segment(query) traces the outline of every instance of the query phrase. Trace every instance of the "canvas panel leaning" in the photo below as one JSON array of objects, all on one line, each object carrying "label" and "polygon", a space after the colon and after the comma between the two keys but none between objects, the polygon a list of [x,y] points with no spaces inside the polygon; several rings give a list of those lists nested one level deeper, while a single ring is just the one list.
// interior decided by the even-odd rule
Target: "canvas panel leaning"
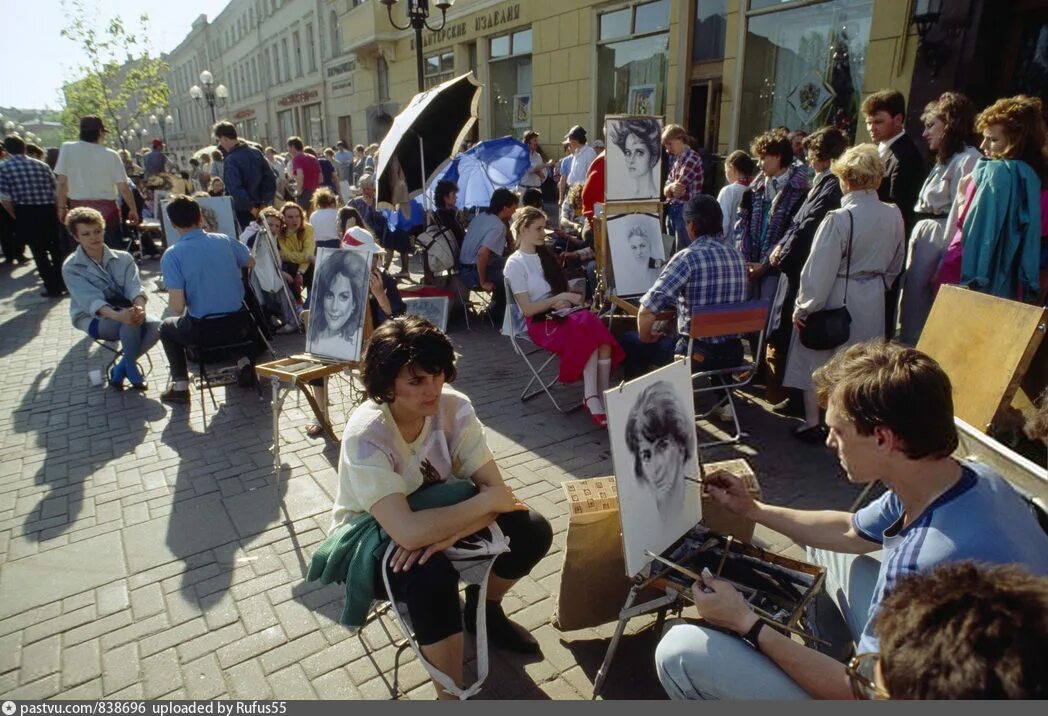
[{"label": "canvas panel leaning", "polygon": [[447,296],[420,297],[404,298],[405,314],[418,316],[427,320],[443,332],[447,331],[450,301]]},{"label": "canvas panel leaning", "polygon": [[[233,206],[233,200],[231,196],[209,197],[200,196],[192,199],[200,206],[202,222],[202,227],[205,232],[223,234],[235,240],[239,237]],[[166,240],[169,247],[178,242],[180,235],[174,228],[167,213],[167,207],[171,199],[171,195],[160,201],[160,219]]]},{"label": "canvas panel leaning", "polygon": [[644,550],[660,554],[702,519],[698,458],[690,373],[684,361],[680,360],[604,393],[620,511],[626,568],[629,576],[638,575],[650,561]]},{"label": "canvas panel leaning", "polygon": [[306,351],[312,355],[346,361],[358,361],[362,349],[365,314],[368,308],[369,268],[372,260],[369,253],[336,248],[317,248],[316,270],[311,291],[311,310],[307,333]]},{"label": "canvas panel leaning", "polygon": [[607,116],[605,125],[606,155],[605,197],[607,201],[658,201],[661,197],[660,185],[662,152],[661,140],[662,122],[661,117]]},{"label": "canvas panel leaning", "polygon": [[665,249],[662,239],[662,231],[658,217],[652,214],[630,214],[607,218],[607,238],[610,251],[613,286],[617,296],[639,296],[651,288],[665,263]]}]

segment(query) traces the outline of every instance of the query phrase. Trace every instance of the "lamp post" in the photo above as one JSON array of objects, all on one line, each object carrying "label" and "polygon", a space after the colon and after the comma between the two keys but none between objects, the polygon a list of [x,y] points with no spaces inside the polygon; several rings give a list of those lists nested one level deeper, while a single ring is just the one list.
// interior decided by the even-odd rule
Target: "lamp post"
[{"label": "lamp post", "polygon": [[437,27],[432,27],[427,23],[430,13],[430,0],[406,0],[407,7],[406,11],[407,23],[403,27],[393,20],[393,8],[399,0],[380,0],[386,6],[390,23],[398,30],[414,29],[417,71],[418,92],[424,91],[424,74],[422,36],[422,32],[424,28],[436,33],[445,27],[447,10],[453,5],[453,0],[439,0],[433,4],[441,11],[441,24]]},{"label": "lamp post", "polygon": [[13,121],[8,120],[4,123],[4,127],[5,135],[9,135],[15,133],[16,126]]},{"label": "lamp post", "polygon": [[193,85],[189,91],[191,97],[199,104],[206,104],[210,109],[213,125],[217,120],[215,106],[222,106],[228,97],[228,90],[222,83],[215,86],[212,72],[203,69],[199,77],[201,85]]},{"label": "lamp post", "polygon": [[165,147],[167,143],[166,133],[167,129],[173,128],[174,120],[172,116],[168,115],[164,117],[162,122],[155,114],[150,114],[149,121],[152,126],[160,131]]}]

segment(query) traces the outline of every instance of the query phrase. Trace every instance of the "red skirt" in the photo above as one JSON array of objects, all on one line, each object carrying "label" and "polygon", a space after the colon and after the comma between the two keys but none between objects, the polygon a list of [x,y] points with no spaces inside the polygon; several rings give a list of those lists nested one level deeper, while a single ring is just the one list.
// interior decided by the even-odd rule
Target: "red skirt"
[{"label": "red skirt", "polygon": [[611,355],[612,367],[618,365],[624,358],[624,352],[605,324],[593,313],[587,310],[573,312],[563,319],[554,319],[533,321],[530,317],[526,319],[529,337],[537,345],[559,356],[559,380],[563,383],[574,383],[582,377],[583,370],[593,352],[603,345],[611,345]]}]

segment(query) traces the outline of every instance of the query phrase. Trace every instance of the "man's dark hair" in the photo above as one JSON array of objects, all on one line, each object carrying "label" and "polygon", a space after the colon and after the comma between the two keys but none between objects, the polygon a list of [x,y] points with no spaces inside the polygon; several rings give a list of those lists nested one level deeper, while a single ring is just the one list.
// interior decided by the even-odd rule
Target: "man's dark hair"
[{"label": "man's dark hair", "polygon": [[79,132],[78,139],[85,142],[92,143],[97,143],[102,131],[101,129],[81,129]]},{"label": "man's dark hair", "polygon": [[1039,700],[1048,698],[1048,664],[1043,653],[1048,634],[1048,578],[1034,576],[1017,565],[992,566],[963,562],[940,565],[929,573],[908,576],[898,581],[879,607],[873,626],[879,640],[881,675],[892,700],[962,700],[980,699]]},{"label": "man's dark hair", "polygon": [[765,132],[754,139],[750,149],[750,154],[755,157],[760,157],[766,155],[777,156],[783,168],[787,168],[792,162],[794,157],[790,140],[788,134],[781,129]]},{"label": "man's dark hair", "polygon": [[682,453],[684,464],[690,459],[694,444],[694,428],[691,414],[685,416],[681,411],[681,404],[671,384],[667,381],[659,381],[649,385],[642,392],[630,410],[625,429],[627,446],[634,458],[634,473],[639,480],[646,481],[647,476],[643,468],[643,461],[640,449],[640,438],[652,443],[663,437],[673,440]]},{"label": "man's dark hair", "polygon": [[504,188],[498,188],[493,193],[489,205],[489,213],[496,215],[502,211],[503,209],[519,205],[519,198],[515,193],[508,189]]},{"label": "man's dark hair", "polygon": [[872,435],[876,427],[888,427],[902,442],[904,455],[913,460],[928,458],[945,458],[952,454],[958,445],[958,438],[954,417],[950,379],[938,363],[929,356],[915,349],[881,340],[873,340],[856,344],[836,354],[813,374],[813,382],[820,404],[825,407],[831,402],[853,424],[860,435]]},{"label": "man's dark hair", "polygon": [[336,144],[337,147],[341,149],[347,149],[347,145],[345,141],[341,140],[339,140]]},{"label": "man's dark hair", "polygon": [[454,181],[444,179],[439,180],[434,190],[434,198],[437,209],[445,209],[445,199],[452,193],[458,191],[458,186]]},{"label": "man's dark hair", "polygon": [[457,376],[453,346],[444,333],[430,322],[415,316],[400,316],[386,321],[372,334],[363,355],[361,376],[367,396],[377,403],[391,403],[395,400],[394,386],[396,378],[404,367],[408,366],[413,373],[435,375],[442,372],[447,383],[453,382]]},{"label": "man's dark hair", "polygon": [[195,167],[199,167],[199,163],[200,164],[198,160],[192,157],[189,161],[190,166]]},{"label": "man's dark hair", "polygon": [[890,89],[885,89],[872,94],[863,101],[861,109],[864,115],[871,116],[880,111],[886,111],[892,117],[899,115],[905,116],[905,99],[902,93],[896,90]]},{"label": "man's dark hair", "polygon": [[524,192],[521,198],[521,204],[525,206],[531,206],[535,208],[542,209],[543,207],[543,196],[540,189],[532,187],[524,191]]},{"label": "man's dark hair", "polygon": [[173,225],[177,228],[182,229],[186,229],[194,227],[201,221],[202,216],[199,204],[191,197],[184,195],[176,195],[169,203],[167,207],[167,213]]},{"label": "man's dark hair", "polygon": [[213,135],[217,138],[226,138],[234,140],[238,140],[238,135],[235,126],[230,122],[226,121],[222,121],[215,124],[213,130]]},{"label": "man's dark hair", "polygon": [[718,201],[711,196],[703,194],[695,194],[685,204],[683,210],[683,216],[686,222],[694,224],[696,236],[719,235],[723,230],[723,212]]},{"label": "man's dark hair", "polygon": [[3,145],[6,151],[13,155],[21,155],[26,153],[26,144],[23,139],[15,135],[10,135],[3,139]]},{"label": "man's dark hair", "polygon": [[304,145],[301,139],[297,136],[293,136],[288,138],[287,142],[287,146],[301,152],[304,150]]}]

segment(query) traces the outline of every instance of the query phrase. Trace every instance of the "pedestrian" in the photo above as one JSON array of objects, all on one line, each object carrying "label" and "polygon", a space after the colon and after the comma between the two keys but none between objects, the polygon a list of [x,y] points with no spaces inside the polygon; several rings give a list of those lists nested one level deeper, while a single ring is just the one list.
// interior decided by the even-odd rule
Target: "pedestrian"
[{"label": "pedestrian", "polygon": [[354,155],[348,148],[347,142],[339,140],[336,145],[337,151],[335,151],[332,158],[335,164],[338,186],[337,194],[342,197],[344,201],[348,199],[349,191],[349,187],[355,183],[353,172]]},{"label": "pedestrian", "polygon": [[228,122],[218,122],[213,131],[220,148],[226,158],[224,162],[224,188],[226,193],[233,197],[234,208],[239,225],[244,228],[248,226],[262,208],[273,204],[277,183],[270,164],[260,150],[239,139],[235,126]]},{"label": "pedestrian", "polygon": [[164,145],[160,139],[153,139],[151,145],[151,150],[144,156],[143,161],[144,174],[146,178],[165,172],[167,167],[167,159],[163,151]]},{"label": "pedestrian", "polygon": [[[20,264],[30,260],[24,254],[26,246],[24,241],[19,241],[14,231],[14,219],[5,211],[0,211],[0,243],[4,256],[4,264],[9,265],[16,262]],[[0,142],[0,167],[11,157]]]},{"label": "pedestrian", "polygon": [[60,297],[66,288],[60,272],[64,257],[59,246],[59,228],[55,212],[56,182],[54,174],[44,162],[26,156],[26,143],[16,135],[10,135],[4,139],[3,145],[10,157],[0,164],[0,195],[4,211],[13,219],[13,229],[19,241],[28,244],[45,290],[41,295],[48,297]]},{"label": "pedestrian", "polygon": [[316,157],[305,152],[305,147],[301,138],[292,135],[287,141],[287,146],[291,156],[290,169],[297,193],[295,202],[301,207],[309,206],[314,192],[321,183],[322,173],[320,164]]},{"label": "pedestrian", "polygon": [[63,222],[69,209],[79,206],[88,206],[100,212],[106,221],[106,246],[119,249],[123,246],[120,208],[117,202],[118,192],[127,207],[127,218],[134,225],[140,221],[135,201],[128,183],[128,175],[118,153],[104,146],[105,137],[108,132],[101,118],[94,116],[81,117],[79,140],[62,143],[55,171],[57,178],[57,209],[59,222]]},{"label": "pedestrian", "polygon": [[596,157],[597,152],[593,147],[587,144],[587,132],[580,125],[574,125],[563,139],[570,145],[573,158],[571,168],[566,180],[567,190],[574,186],[583,184],[587,175],[590,165]]},{"label": "pedestrian", "polygon": [[744,194],[756,174],[756,162],[745,152],[741,150],[734,150],[725,160],[724,171],[727,184],[718,192],[717,200],[721,207],[723,219],[722,231],[724,237],[728,238],[733,235],[735,223],[737,219],[738,209]]},{"label": "pedestrian", "polygon": [[683,207],[690,198],[701,193],[703,182],[703,172],[700,155],[690,145],[691,139],[684,128],[677,124],[669,124],[662,132],[662,144],[671,157],[671,164],[663,190],[666,200],[666,213],[669,232],[675,236],[673,252],[681,251],[689,245],[688,233],[683,216]]},{"label": "pedestrian", "polygon": [[539,143],[539,133],[533,130],[527,130],[523,136],[523,141],[528,148],[530,159],[530,167],[520,182],[518,190],[522,194],[527,188],[540,188],[546,177],[546,170],[545,165],[546,159]]},{"label": "pedestrian", "polygon": [[321,167],[322,177],[321,186],[326,187],[337,197],[340,193],[338,182],[338,177],[336,165],[334,159],[334,151],[328,148],[323,151],[323,154],[318,156],[318,161]]},{"label": "pedestrian", "polygon": [[224,175],[224,156],[220,149],[211,150],[211,159],[210,170],[211,176],[222,178]]}]

